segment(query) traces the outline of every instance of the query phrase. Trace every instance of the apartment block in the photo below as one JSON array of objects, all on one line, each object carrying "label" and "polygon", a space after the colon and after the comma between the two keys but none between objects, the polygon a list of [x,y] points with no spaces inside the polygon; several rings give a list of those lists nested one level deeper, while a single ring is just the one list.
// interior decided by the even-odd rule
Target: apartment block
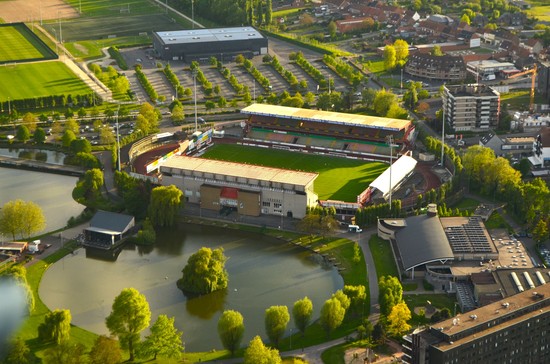
[{"label": "apartment block", "polygon": [[445,115],[445,121],[456,131],[485,130],[498,126],[500,110],[500,94],[488,86],[480,84],[470,84],[468,85],[449,85],[444,87],[443,104]]}]

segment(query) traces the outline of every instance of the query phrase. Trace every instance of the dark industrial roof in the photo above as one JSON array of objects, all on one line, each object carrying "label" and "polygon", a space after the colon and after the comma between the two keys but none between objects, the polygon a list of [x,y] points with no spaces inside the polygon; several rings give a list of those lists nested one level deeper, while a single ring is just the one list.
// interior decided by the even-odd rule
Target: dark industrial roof
[{"label": "dark industrial roof", "polygon": [[441,223],[438,216],[420,215],[411,217],[405,219],[406,223],[405,227],[396,232],[395,236],[397,245],[398,246],[404,269],[408,270],[417,266],[431,262],[442,260],[455,259]]},{"label": "dark industrial roof", "polygon": [[121,233],[125,231],[135,218],[133,216],[117,213],[99,210],[94,216],[90,222],[90,227],[117,232]]}]

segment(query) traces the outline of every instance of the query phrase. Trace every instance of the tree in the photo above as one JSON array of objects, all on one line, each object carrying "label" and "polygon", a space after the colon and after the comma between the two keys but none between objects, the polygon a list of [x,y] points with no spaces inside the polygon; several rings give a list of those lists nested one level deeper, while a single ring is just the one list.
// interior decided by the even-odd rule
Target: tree
[{"label": "tree", "polygon": [[31,356],[30,350],[25,342],[22,338],[18,337],[10,342],[9,350],[5,359],[4,360],[4,364],[24,364],[31,363]]},{"label": "tree", "polygon": [[91,349],[89,355],[89,364],[116,364],[122,362],[122,355],[119,342],[116,340],[107,337],[103,335],[97,337],[92,348]]},{"label": "tree", "polygon": [[299,329],[303,336],[305,335],[305,331],[311,320],[313,312],[313,305],[311,300],[307,296],[302,299],[295,302],[293,308],[292,312],[295,325]]},{"label": "tree", "polygon": [[38,144],[41,144],[45,142],[46,138],[46,134],[43,128],[37,128],[34,133],[33,138],[34,142]]},{"label": "tree", "polygon": [[7,235],[11,235],[13,240],[15,240],[16,236],[29,237],[45,228],[45,218],[41,209],[38,205],[31,201],[28,202],[19,199],[5,203],[0,210],[0,232]]},{"label": "tree", "polygon": [[182,201],[181,199],[183,195],[182,191],[173,185],[168,186],[160,186],[153,189],[151,193],[150,203],[148,212],[149,217],[154,226],[165,227],[173,226],[179,210],[182,206]]},{"label": "tree", "polygon": [[180,359],[184,348],[182,341],[182,332],[177,330],[174,326],[175,319],[164,315],[159,315],[156,321],[150,329],[150,335],[146,337],[137,350],[139,357],[146,358],[152,356],[155,361],[158,355],[164,357]]},{"label": "tree", "polygon": [[272,22],[272,12],[273,14],[272,7],[272,0],[267,0],[266,3],[265,19],[265,23],[266,25],[270,25]]},{"label": "tree", "polygon": [[355,286],[351,285],[344,285],[343,293],[350,299],[350,312],[357,314],[361,311],[361,316],[364,311],[364,307],[367,297],[366,290],[364,285],[359,285]]},{"label": "tree", "polygon": [[328,28],[327,29],[329,34],[331,38],[335,38],[337,33],[337,27],[335,22],[333,21],[332,21],[328,24]]},{"label": "tree", "polygon": [[34,132],[37,126],[37,119],[35,115],[29,112],[28,112],[24,114],[22,118],[22,122],[28,129],[31,133]]},{"label": "tree", "polygon": [[383,52],[384,68],[386,70],[392,70],[396,67],[397,61],[396,52],[395,47],[394,47],[390,45],[386,45]]},{"label": "tree", "polygon": [[73,344],[68,342],[64,342],[45,351],[43,362],[45,364],[86,364],[85,348],[81,343]]},{"label": "tree", "polygon": [[345,310],[342,306],[339,300],[335,298],[327,299],[321,309],[320,320],[320,324],[323,329],[327,332],[327,336],[330,337],[330,333],[335,329],[339,327],[342,323],[345,315]]},{"label": "tree", "polygon": [[171,114],[172,121],[177,122],[183,122],[185,118],[184,109],[182,105],[175,105],[172,110],[172,116]]},{"label": "tree", "polygon": [[379,281],[379,294],[380,310],[383,316],[388,316],[390,313],[392,308],[403,301],[402,295],[403,289],[400,282],[396,277],[390,276],[382,276]]},{"label": "tree", "polygon": [[444,54],[439,45],[435,45],[432,50],[431,53],[431,55],[436,56],[443,56]]},{"label": "tree", "polygon": [[389,334],[395,337],[400,337],[410,330],[411,326],[407,322],[412,318],[411,313],[408,307],[405,302],[402,302],[392,307],[391,311],[387,318],[388,325],[387,330]]},{"label": "tree", "polygon": [[244,354],[244,364],[278,364],[282,363],[282,360],[277,349],[273,349],[266,347],[259,336],[255,336],[250,342]]},{"label": "tree", "polygon": [[300,24],[306,27],[310,26],[310,25],[314,24],[315,20],[315,18],[311,15],[308,13],[302,13],[300,20]]},{"label": "tree", "polygon": [[337,290],[336,292],[332,294],[331,298],[334,298],[338,300],[345,311],[347,311],[351,303],[351,302],[348,296],[341,290]]},{"label": "tree", "polygon": [[265,312],[265,327],[267,335],[271,343],[277,348],[279,341],[283,336],[290,318],[287,306],[270,306]]},{"label": "tree", "polygon": [[373,102],[373,107],[378,116],[383,116],[387,115],[388,111],[389,111],[391,106],[397,102],[396,95],[384,89],[380,89],[376,94],[375,98]]},{"label": "tree", "polygon": [[398,39],[394,42],[393,46],[395,49],[396,55],[396,59],[397,65],[398,63],[400,67],[403,67],[407,60],[407,58],[409,54],[409,46],[407,42],[402,39]]},{"label": "tree", "polygon": [[204,247],[191,256],[183,270],[183,277],[177,283],[178,287],[184,291],[194,294],[207,294],[219,290],[227,288],[228,282],[228,276],[225,267],[226,258],[223,252],[223,248],[213,249]]},{"label": "tree", "polygon": [[68,130],[72,131],[75,135],[79,135],[80,131],[80,127],[78,122],[74,119],[71,117],[69,117],[65,122],[64,126],[64,130],[66,131]]},{"label": "tree", "polygon": [[225,97],[221,96],[220,96],[218,100],[217,104],[219,108],[225,108],[227,105],[227,101]]},{"label": "tree", "polygon": [[231,310],[225,310],[219,318],[217,327],[219,336],[221,341],[224,348],[230,351],[232,356],[233,356],[237,349],[239,349],[242,338],[243,338],[244,330],[243,316],[239,312]]},{"label": "tree", "polygon": [[38,330],[38,336],[41,341],[46,342],[52,341],[56,344],[59,344],[68,340],[70,336],[71,320],[71,315],[69,310],[59,310],[59,309],[46,314],[44,322],[39,325]]},{"label": "tree", "polygon": [[111,312],[106,319],[106,325],[112,335],[117,336],[123,347],[127,347],[130,355],[129,361],[134,361],[134,345],[139,342],[141,331],[148,327],[151,317],[151,313],[148,302],[143,294],[133,288],[126,288],[116,297],[113,303]]},{"label": "tree", "polygon": [[17,140],[24,143],[30,139],[30,134],[31,136],[29,129],[24,125],[20,125],[17,127],[16,136]]},{"label": "tree", "polygon": [[75,154],[82,152],[83,153],[90,153],[92,150],[91,143],[86,139],[76,139],[71,142],[70,147],[71,151]]},{"label": "tree", "polygon": [[66,130],[63,134],[62,139],[62,145],[67,148],[70,147],[71,142],[76,139],[76,137],[74,133],[70,130]]},{"label": "tree", "polygon": [[460,20],[461,23],[467,23],[465,24],[469,25],[471,24],[471,20],[469,16],[467,14],[463,14]]},{"label": "tree", "polygon": [[77,202],[81,203],[85,203],[89,204],[94,202],[101,196],[100,192],[102,187],[104,183],[103,173],[99,168],[94,168],[86,171],[83,178],[77,182],[76,186],[73,190],[73,197]]},{"label": "tree", "polygon": [[538,243],[541,243],[548,239],[549,234],[548,225],[544,218],[540,218],[538,222],[533,230],[533,236],[534,240]]}]

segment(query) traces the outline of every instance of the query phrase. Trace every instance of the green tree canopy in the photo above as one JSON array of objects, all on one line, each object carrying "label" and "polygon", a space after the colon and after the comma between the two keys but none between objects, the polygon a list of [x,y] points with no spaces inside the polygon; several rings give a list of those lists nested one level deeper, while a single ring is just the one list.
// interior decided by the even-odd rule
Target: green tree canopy
[{"label": "green tree canopy", "polygon": [[392,276],[382,276],[379,280],[379,294],[380,310],[382,315],[387,316],[390,314],[392,308],[403,301],[402,293],[403,289],[401,284],[397,278]]},{"label": "green tree canopy", "polygon": [[22,121],[24,125],[28,128],[31,133],[34,132],[37,126],[37,119],[35,115],[33,113],[27,112],[22,117]]},{"label": "green tree canopy", "polygon": [[19,125],[17,128],[16,135],[16,139],[20,141],[21,142],[25,143],[29,140],[31,135],[29,130],[27,126],[23,125]]},{"label": "green tree canopy", "polygon": [[55,344],[59,344],[68,340],[70,336],[71,320],[71,315],[69,310],[54,310],[54,311],[47,313],[44,319],[44,322],[39,325],[38,330],[38,336],[41,341],[45,342],[49,342],[53,341]]},{"label": "green tree canopy", "polygon": [[27,364],[31,363],[31,355],[30,350],[25,341],[21,338],[17,337],[10,342],[9,350],[4,360],[4,364]]},{"label": "green tree canopy", "polygon": [[122,362],[122,355],[119,343],[118,341],[107,337],[103,335],[99,335],[95,341],[89,353],[89,364],[116,364]]},{"label": "green tree canopy", "polygon": [[63,147],[67,147],[66,148],[70,147],[71,144],[76,138],[75,134],[70,130],[66,130],[63,134],[62,138],[61,139]]},{"label": "green tree canopy", "polygon": [[231,310],[225,310],[219,318],[217,328],[220,339],[224,348],[230,351],[232,356],[239,348],[243,337],[245,326],[244,328],[243,316],[239,312]]},{"label": "green tree canopy", "polygon": [[151,317],[151,312],[146,297],[134,288],[126,288],[116,297],[113,303],[111,312],[106,319],[106,325],[112,335],[117,336],[123,347],[127,347],[130,356],[129,360],[133,362],[135,346],[139,341],[141,331],[148,327]]},{"label": "green tree canopy", "polygon": [[45,142],[46,138],[46,134],[43,128],[37,128],[34,133],[33,138],[34,142],[38,144],[41,144]]},{"label": "green tree canopy", "polygon": [[392,105],[397,103],[397,99],[396,95],[391,92],[384,89],[382,89],[377,92],[375,97],[373,101],[373,108],[378,116],[383,116],[387,115]]},{"label": "green tree canopy", "polygon": [[302,299],[295,302],[292,310],[294,322],[297,328],[298,328],[304,337],[305,331],[311,320],[313,312],[313,305],[311,300],[307,296]]},{"label": "green tree canopy", "polygon": [[42,231],[46,227],[45,219],[42,210],[38,205],[31,201],[26,202],[22,200],[18,199],[16,200],[5,203],[0,211],[0,232],[11,236],[14,241],[17,235],[19,236],[27,238],[38,232]]},{"label": "green tree canopy", "polygon": [[151,197],[149,207],[149,217],[153,225],[161,227],[173,226],[177,215],[182,205],[182,200],[183,192],[173,185],[168,186],[161,186],[154,188],[151,192]]},{"label": "green tree canopy", "polygon": [[350,306],[351,302],[349,297],[341,290],[337,290],[336,292],[332,294],[331,298],[334,298],[338,300],[346,312]]},{"label": "green tree canopy", "polygon": [[144,358],[148,358],[152,356],[155,361],[158,355],[167,358],[172,358],[179,359],[184,351],[184,347],[182,341],[182,337],[183,333],[175,328],[174,323],[175,319],[164,315],[159,315],[156,321],[150,329],[150,333],[139,346],[137,352],[139,357]]},{"label": "green tree canopy", "polygon": [[350,299],[350,306],[349,308],[352,313],[356,315],[364,312],[364,307],[366,300],[367,296],[366,289],[364,285],[359,285],[355,286],[351,285],[344,285],[343,293]]},{"label": "green tree canopy", "polygon": [[390,45],[386,45],[383,52],[384,68],[386,70],[392,70],[396,67],[397,63],[397,60],[396,51],[395,47]]},{"label": "green tree canopy", "polygon": [[80,152],[89,153],[92,151],[91,143],[86,139],[76,139],[71,142],[70,147],[71,151],[76,154]]},{"label": "green tree canopy", "polygon": [[83,364],[87,363],[85,353],[86,348],[80,343],[74,344],[70,342],[62,342],[61,344],[51,347],[45,351],[44,356],[42,363],[47,364]]},{"label": "green tree canopy", "polygon": [[179,288],[186,292],[197,294],[207,294],[218,290],[227,288],[228,282],[228,276],[225,267],[226,258],[223,252],[223,248],[213,249],[204,247],[191,256],[183,270],[183,277],[177,283]]},{"label": "green tree canopy", "polygon": [[320,317],[320,325],[327,333],[330,338],[330,333],[341,325],[344,319],[345,315],[345,310],[342,306],[339,300],[335,298],[331,298],[326,301],[322,307]]},{"label": "green tree canopy", "polygon": [[266,347],[259,336],[255,336],[250,342],[249,345],[245,351],[244,358],[244,364],[278,364],[282,363],[282,360],[277,349],[273,349]]},{"label": "green tree canopy", "polygon": [[393,46],[395,49],[395,53],[396,61],[401,67],[405,64],[409,54],[409,46],[407,42],[402,39],[398,39],[394,42]]},{"label": "green tree canopy", "polygon": [[280,340],[283,336],[290,318],[287,306],[270,306],[265,312],[265,327],[267,335],[271,343],[276,347],[278,346]]}]

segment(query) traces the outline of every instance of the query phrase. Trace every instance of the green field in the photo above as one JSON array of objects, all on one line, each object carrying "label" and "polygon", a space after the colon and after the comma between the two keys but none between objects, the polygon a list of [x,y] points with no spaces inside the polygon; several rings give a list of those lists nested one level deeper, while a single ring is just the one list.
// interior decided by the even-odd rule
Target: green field
[{"label": "green field", "polygon": [[536,18],[540,21],[550,21],[550,5],[547,0],[527,0],[527,2],[531,4],[532,8],[526,11],[529,16]]},{"label": "green field", "polygon": [[51,95],[67,95],[88,94],[92,92],[66,65],[61,62],[54,61],[26,64],[20,64],[15,66],[9,65],[0,66],[0,100],[5,101],[10,97],[11,100],[40,97]]},{"label": "green field", "polygon": [[33,35],[24,25],[5,25],[0,27],[0,39],[2,40],[0,43],[0,62],[12,62],[26,60],[47,58],[53,54],[37,39]]},{"label": "green field", "polygon": [[233,145],[218,144],[208,150],[203,156],[205,158],[260,165],[279,168],[320,173],[314,184],[314,190],[322,200],[330,199],[351,202],[355,202],[357,195],[364,191],[372,181],[382,173],[387,168],[387,164],[375,162],[368,162],[356,160],[277,150]]}]

